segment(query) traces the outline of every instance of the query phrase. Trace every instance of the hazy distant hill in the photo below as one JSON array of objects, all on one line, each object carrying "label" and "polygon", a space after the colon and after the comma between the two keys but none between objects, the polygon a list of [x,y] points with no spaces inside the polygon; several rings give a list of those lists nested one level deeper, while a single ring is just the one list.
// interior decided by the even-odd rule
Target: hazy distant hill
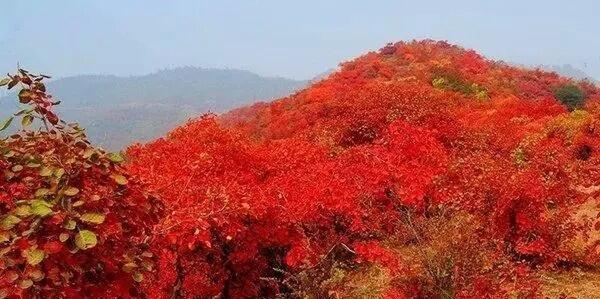
[{"label": "hazy distant hill", "polygon": [[588,80],[594,82],[598,84],[597,80],[578,68],[576,68],[569,64],[562,65],[542,65],[538,67],[542,69],[549,71],[553,71],[563,76],[568,77],[579,80]]},{"label": "hazy distant hill", "polygon": [[[167,131],[191,117],[207,112],[220,112],[259,100],[267,100],[282,97],[306,85],[309,81],[298,81],[282,78],[263,77],[247,71],[224,69],[207,69],[191,67],[183,67],[142,76],[122,77],[103,75],[87,75],[64,78],[49,82],[47,86],[50,92],[63,102],[58,110],[66,120],[78,121],[87,128],[89,137],[107,148],[115,150],[136,141],[146,141],[164,135]],[[0,116],[4,116],[16,109],[16,99],[5,97],[0,100]]]},{"label": "hazy distant hill", "polygon": [[334,68],[330,68],[332,69],[329,69],[324,72],[318,74],[311,79],[311,82],[317,82],[321,80],[325,79],[331,75],[333,73],[337,71],[338,70]]}]

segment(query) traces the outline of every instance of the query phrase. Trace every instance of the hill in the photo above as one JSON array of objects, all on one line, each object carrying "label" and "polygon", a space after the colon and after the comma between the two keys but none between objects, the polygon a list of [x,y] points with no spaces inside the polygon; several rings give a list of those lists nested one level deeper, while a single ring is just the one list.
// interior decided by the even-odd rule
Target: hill
[{"label": "hill", "polygon": [[[151,140],[164,134],[190,117],[209,112],[218,113],[259,100],[267,100],[284,96],[306,85],[307,81],[297,81],[281,78],[263,77],[247,71],[227,69],[207,69],[191,67],[184,67],[157,72],[150,75],[126,77],[91,75],[69,77],[48,82],[48,87],[62,103],[58,111],[66,120],[79,120],[87,130],[91,140],[111,150],[117,150],[134,142]],[[15,111],[14,94],[0,99],[0,111]]]},{"label": "hill", "polygon": [[538,297],[558,290],[546,285],[541,270],[596,269],[600,260],[597,203],[600,159],[600,89],[589,83],[562,77],[555,73],[516,67],[487,59],[473,51],[443,42],[425,41],[394,43],[341,65],[339,70],[307,88],[288,97],[236,109],[218,117],[206,116],[188,122],[157,141],[129,148],[128,172],[164,202],[167,216],[159,221],[153,243],[159,263],[143,291],[158,296],[215,297],[384,298],[474,298]]}]

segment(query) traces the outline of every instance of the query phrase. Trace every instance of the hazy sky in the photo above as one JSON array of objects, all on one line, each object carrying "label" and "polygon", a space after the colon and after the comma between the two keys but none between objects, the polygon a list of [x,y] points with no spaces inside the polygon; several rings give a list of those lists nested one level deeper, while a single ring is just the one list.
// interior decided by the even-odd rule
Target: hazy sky
[{"label": "hazy sky", "polygon": [[123,75],[148,73],[164,68],[188,65],[198,66],[242,68],[266,75],[276,75],[301,79],[309,78],[361,53],[378,48],[392,41],[428,38],[447,40],[476,50],[489,57],[524,64],[570,64],[600,79],[600,1],[591,0],[551,1],[502,0],[454,1],[360,1],[262,0],[163,1],[142,0],[98,1],[68,0],[38,1],[0,0],[0,72],[13,71],[17,62],[29,69],[61,77],[78,74],[112,74]]}]

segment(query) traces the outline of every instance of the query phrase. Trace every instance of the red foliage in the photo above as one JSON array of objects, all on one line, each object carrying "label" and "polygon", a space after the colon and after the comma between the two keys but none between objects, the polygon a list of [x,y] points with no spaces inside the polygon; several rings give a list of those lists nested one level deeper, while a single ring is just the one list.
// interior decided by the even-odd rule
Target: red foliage
[{"label": "red foliage", "polygon": [[398,255],[385,248],[383,248],[376,242],[371,241],[366,243],[358,243],[354,245],[354,249],[357,255],[359,262],[365,261],[378,264],[390,270],[393,275],[402,275],[401,271],[403,266],[401,261],[399,259]]},{"label": "red foliage", "polygon": [[[151,269],[150,253],[146,251],[152,227],[156,222],[158,205],[141,190],[135,180],[128,180],[121,165],[122,157],[118,154],[111,154],[90,145],[82,131],[76,124],[67,124],[59,119],[50,109],[55,104],[45,92],[45,87],[42,82],[45,76],[34,76],[23,70],[19,70],[19,74],[2,81],[12,87],[20,85],[19,101],[30,106],[14,115],[22,117],[22,129],[9,137],[0,139],[0,257],[0,297],[28,298],[134,297],[139,295],[135,280],[139,280],[144,272]],[[43,129],[33,130],[29,127],[38,118]]]},{"label": "red foliage", "polygon": [[[571,82],[552,73],[526,70],[487,60],[476,53],[442,42],[422,41],[389,45],[377,53],[369,53],[353,61],[342,64],[342,69],[298,94],[267,104],[263,103],[233,111],[218,118],[206,116],[177,129],[165,138],[144,146],[134,146],[128,151],[133,160],[128,169],[162,199],[171,213],[157,226],[154,247],[163,262],[147,292],[166,296],[174,292],[185,297],[222,295],[231,297],[268,296],[287,291],[280,271],[293,272],[317,265],[330,249],[340,244],[349,244],[361,258],[377,262],[394,272],[402,265],[377,245],[404,229],[400,216],[402,209],[414,210],[424,217],[440,204],[470,213],[486,224],[484,237],[505,243],[502,251],[518,260],[525,259],[534,264],[552,263],[570,258],[558,246],[574,233],[569,222],[568,207],[582,202],[588,195],[572,191],[577,186],[588,187],[597,180],[591,170],[595,165],[597,149],[595,99],[599,93],[595,86],[580,83],[589,98],[588,111],[567,115],[564,107],[554,99],[553,92],[557,87]],[[471,285],[495,285],[488,277]]]},{"label": "red foliage", "polygon": [[[352,270],[372,265],[383,268],[390,286],[380,294],[388,298],[446,296],[451,293],[460,298],[478,298],[494,293],[497,298],[517,293],[527,297],[536,293],[536,284],[530,281],[529,267],[599,262],[598,241],[587,245],[585,258],[578,258],[565,244],[597,226],[597,219],[574,221],[574,211],[600,191],[599,158],[600,91],[591,84],[571,81],[552,73],[522,69],[487,60],[478,54],[444,42],[418,41],[393,44],[343,64],[338,72],[292,96],[269,103],[259,103],[218,117],[207,115],[176,129],[166,137],[146,145],[133,145],[128,151],[129,162],[124,171],[117,166],[110,168],[131,179],[126,191],[92,167],[81,174],[70,168],[83,195],[116,192],[121,200],[109,200],[106,222],[97,229],[103,246],[68,256],[62,243],[47,237],[36,238],[37,246],[58,259],[44,259],[44,266],[58,263],[77,264],[82,284],[90,286],[88,263],[103,262],[102,276],[108,279],[85,291],[95,294],[110,280],[112,294],[130,295],[131,277],[118,271],[124,258],[110,263],[109,255],[129,250],[125,240],[141,245],[135,237],[126,238],[124,228],[133,236],[153,235],[147,245],[155,262],[137,291],[151,298],[234,298],[292,296],[307,272],[318,288],[334,266]],[[2,181],[0,199],[3,214],[14,209],[13,198],[28,198],[40,185],[30,186],[24,180]],[[554,97],[555,89],[572,83],[587,96],[586,110],[570,112]],[[166,214],[152,226],[145,194],[153,194],[162,201]],[[29,248],[30,242],[14,242],[13,256]],[[64,222],[64,214],[44,219],[50,225]],[[73,297],[83,290],[65,287],[62,294]],[[476,227],[452,227],[463,218]],[[116,252],[106,249],[111,242],[118,244]],[[41,149],[61,146],[41,142]],[[410,250],[413,261],[401,255]],[[105,204],[89,208],[107,210]]]}]

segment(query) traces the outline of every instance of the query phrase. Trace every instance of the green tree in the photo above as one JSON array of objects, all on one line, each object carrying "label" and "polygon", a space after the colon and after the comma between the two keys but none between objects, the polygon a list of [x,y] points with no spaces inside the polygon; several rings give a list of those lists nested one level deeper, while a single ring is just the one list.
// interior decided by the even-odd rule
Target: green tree
[{"label": "green tree", "polygon": [[557,99],[567,107],[571,111],[582,106],[585,101],[585,95],[583,91],[576,85],[572,84],[565,84],[556,89],[554,94],[556,99]]}]

